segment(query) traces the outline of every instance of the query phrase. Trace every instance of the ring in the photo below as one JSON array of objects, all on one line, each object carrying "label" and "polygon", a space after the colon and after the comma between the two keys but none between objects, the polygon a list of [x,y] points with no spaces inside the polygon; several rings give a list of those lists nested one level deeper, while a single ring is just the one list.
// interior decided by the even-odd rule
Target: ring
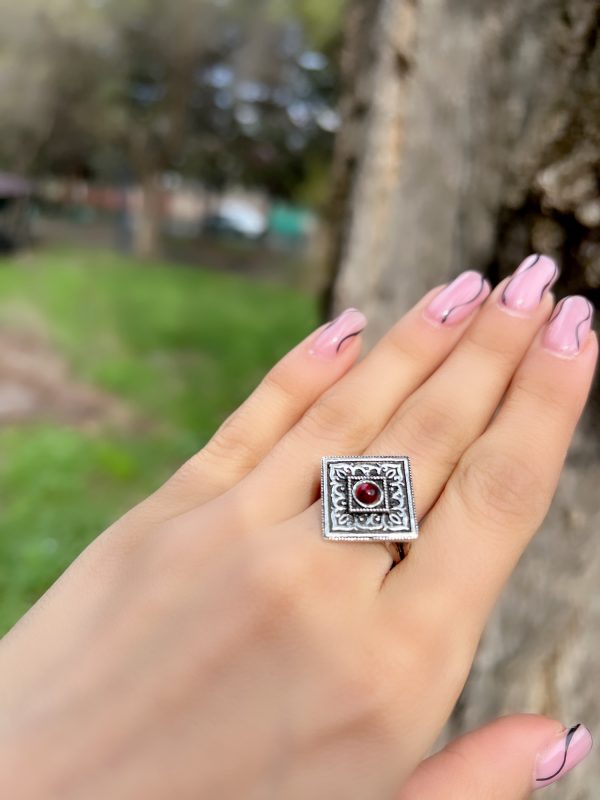
[{"label": "ring", "polygon": [[415,510],[410,461],[407,456],[344,456],[344,457],[322,457],[321,491],[323,532],[324,539],[339,541],[376,541],[385,543],[396,563],[404,559],[406,552],[405,544],[418,539],[419,531]]},{"label": "ring", "polygon": [[410,544],[393,542],[381,542],[386,548],[392,559],[392,564],[395,566],[403,561],[407,556],[410,548]]}]

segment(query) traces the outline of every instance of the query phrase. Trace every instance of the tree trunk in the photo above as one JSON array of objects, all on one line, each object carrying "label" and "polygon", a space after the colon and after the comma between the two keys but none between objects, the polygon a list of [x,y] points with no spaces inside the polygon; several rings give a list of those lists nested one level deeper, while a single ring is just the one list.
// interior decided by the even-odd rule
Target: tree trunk
[{"label": "tree trunk", "polygon": [[155,259],[161,255],[162,243],[163,193],[158,178],[153,174],[143,179],[141,186],[141,199],[135,214],[134,225],[134,251],[136,256],[146,259]]},{"label": "tree trunk", "polygon": [[[343,70],[342,127],[335,160],[331,302],[337,308],[354,304],[369,314],[371,342],[426,290],[468,268],[483,269],[494,281],[505,275],[528,253],[540,250],[556,257],[563,269],[558,293],[578,291],[597,300],[600,286],[600,0],[349,0]],[[600,635],[600,606],[591,602],[593,587],[600,585],[600,550],[595,543],[595,525],[600,519],[597,496],[600,467],[594,437],[579,435],[546,527],[527,553],[487,630],[475,668],[449,729],[454,734],[508,710],[535,710],[555,715],[567,722],[580,715],[591,728],[600,723],[600,699],[595,688],[600,671],[596,645]],[[596,796],[592,788],[600,781],[600,761],[593,761],[561,789],[561,797],[580,800]],[[596,414],[588,413],[585,430],[594,425]]]},{"label": "tree trunk", "polygon": [[505,274],[520,256],[539,249],[558,257],[563,267],[563,287],[586,290],[593,299],[600,281],[600,200],[598,184],[600,123],[600,53],[598,31],[600,0],[442,0],[353,0],[348,8],[346,47],[343,62],[345,91],[342,103],[342,126],[335,163],[334,252],[335,304],[375,305],[380,322],[373,334],[431,285],[467,267],[484,268],[494,277]]}]

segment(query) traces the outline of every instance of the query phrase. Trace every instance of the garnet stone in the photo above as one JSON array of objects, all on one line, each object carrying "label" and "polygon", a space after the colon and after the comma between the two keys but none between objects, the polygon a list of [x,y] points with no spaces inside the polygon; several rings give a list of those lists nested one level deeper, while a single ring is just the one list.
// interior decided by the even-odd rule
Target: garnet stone
[{"label": "garnet stone", "polygon": [[379,503],[382,498],[382,490],[377,484],[371,481],[363,481],[356,484],[353,491],[355,499],[363,506],[373,506]]}]

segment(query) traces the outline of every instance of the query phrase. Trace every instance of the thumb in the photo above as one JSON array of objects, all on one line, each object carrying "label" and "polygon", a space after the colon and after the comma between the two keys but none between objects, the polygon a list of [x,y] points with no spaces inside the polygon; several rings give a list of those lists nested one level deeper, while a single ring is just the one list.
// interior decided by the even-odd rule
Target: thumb
[{"label": "thumb", "polygon": [[398,800],[525,800],[531,792],[554,783],[581,762],[591,752],[592,740],[590,732],[581,724],[566,729],[558,723],[543,717],[531,715],[517,715],[499,719],[452,742],[440,752],[424,761],[417,769],[400,793]]}]

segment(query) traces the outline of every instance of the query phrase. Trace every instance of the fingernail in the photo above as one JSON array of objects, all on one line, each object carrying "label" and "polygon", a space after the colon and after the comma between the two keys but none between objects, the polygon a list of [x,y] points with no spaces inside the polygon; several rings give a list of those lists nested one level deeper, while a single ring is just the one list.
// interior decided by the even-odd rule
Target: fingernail
[{"label": "fingernail", "polygon": [[571,296],[565,298],[558,303],[552,316],[546,327],[542,342],[546,349],[561,356],[571,358],[577,355],[583,346],[591,330],[594,310],[592,304],[585,298],[581,296]]},{"label": "fingernail", "polygon": [[536,762],[533,786],[534,790],[543,788],[559,780],[587,757],[593,746],[592,736],[587,728],[580,723],[565,731],[557,739],[538,754]]},{"label": "fingernail", "polygon": [[365,329],[367,322],[366,316],[356,309],[350,308],[341,314],[321,331],[310,351],[312,355],[329,360],[334,359],[352,339],[359,335]]},{"label": "fingernail", "polygon": [[501,305],[513,311],[524,312],[531,311],[538,306],[547,290],[551,287],[558,277],[559,271],[555,262],[549,257],[539,254],[535,254],[530,256],[521,263],[503,290],[500,300]]},{"label": "fingernail", "polygon": [[424,312],[425,317],[435,323],[448,325],[457,324],[462,321],[471,314],[473,310],[482,304],[491,291],[489,285],[480,273],[473,271],[467,271],[462,273],[448,285],[441,290],[428,305]]}]

